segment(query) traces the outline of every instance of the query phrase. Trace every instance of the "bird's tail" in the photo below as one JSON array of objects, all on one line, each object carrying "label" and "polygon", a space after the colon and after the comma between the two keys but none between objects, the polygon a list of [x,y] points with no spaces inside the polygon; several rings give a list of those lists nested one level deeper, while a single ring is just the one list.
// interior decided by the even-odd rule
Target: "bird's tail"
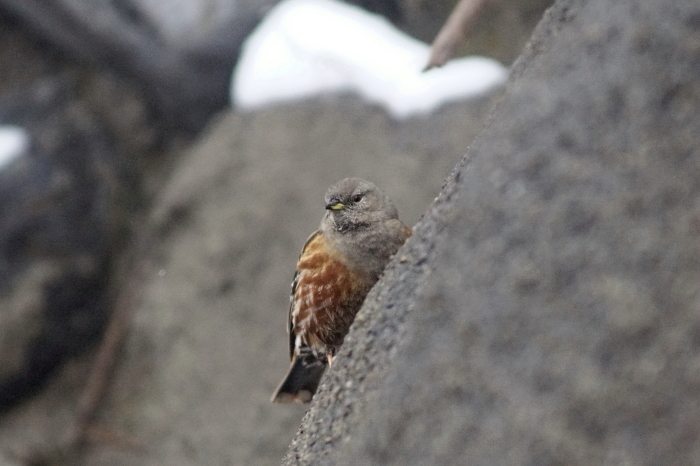
[{"label": "bird's tail", "polygon": [[290,369],[282,382],[272,396],[271,401],[275,403],[288,403],[294,401],[308,403],[316,391],[320,381],[321,377],[327,366],[326,360],[318,358],[311,354],[301,354],[294,356]]}]

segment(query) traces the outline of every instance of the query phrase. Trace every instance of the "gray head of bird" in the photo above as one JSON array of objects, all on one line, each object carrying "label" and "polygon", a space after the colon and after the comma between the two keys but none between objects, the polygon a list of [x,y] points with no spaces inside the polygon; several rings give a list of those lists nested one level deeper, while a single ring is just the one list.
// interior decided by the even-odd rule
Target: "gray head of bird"
[{"label": "gray head of bird", "polygon": [[331,186],[325,196],[325,207],[327,211],[323,221],[331,223],[336,231],[343,232],[369,228],[386,220],[398,218],[398,212],[390,198],[381,190],[372,183],[358,178],[346,178]]}]

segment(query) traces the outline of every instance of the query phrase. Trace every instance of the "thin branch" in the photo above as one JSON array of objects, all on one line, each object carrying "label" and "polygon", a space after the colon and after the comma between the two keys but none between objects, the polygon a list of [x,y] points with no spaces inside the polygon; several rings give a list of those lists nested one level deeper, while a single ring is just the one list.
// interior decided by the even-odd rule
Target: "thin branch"
[{"label": "thin branch", "polygon": [[132,315],[139,302],[144,282],[144,277],[148,263],[146,254],[152,244],[152,231],[147,228],[142,232],[134,232],[137,244],[128,256],[116,276],[126,278],[121,281],[122,285],[118,287],[115,306],[102,339],[79,400],[73,426],[65,437],[58,444],[47,447],[13,454],[17,459],[27,466],[52,466],[70,464],[75,464],[87,444],[95,441],[110,444],[133,451],[140,451],[141,447],[136,440],[93,424],[94,417],[101,405],[114,369],[119,358],[120,350],[129,331]]},{"label": "thin branch", "polygon": [[[122,344],[128,332],[133,310],[137,303],[141,285],[141,273],[134,273],[127,281],[124,288],[119,294],[118,300],[102,339],[98,352],[91,367],[90,372],[78,404],[74,430],[74,437],[80,440],[84,439],[87,430],[104,396],[112,372],[117,361]],[[139,263],[135,268],[141,268]]]},{"label": "thin branch", "polygon": [[91,437],[90,433],[101,432],[107,432],[92,425],[92,421],[104,398],[113,371],[119,358],[120,350],[129,331],[132,315],[140,300],[148,262],[145,258],[153,243],[153,231],[147,227],[133,233],[136,240],[136,244],[117,276],[126,277],[117,294],[114,310],[104,334],[84,388],[79,399],[71,440],[75,444],[83,443]]},{"label": "thin branch", "polygon": [[434,40],[432,45],[429,59],[423,71],[442,66],[452,58],[458,45],[466,35],[473,23],[485,4],[487,0],[460,0],[443,26]]}]

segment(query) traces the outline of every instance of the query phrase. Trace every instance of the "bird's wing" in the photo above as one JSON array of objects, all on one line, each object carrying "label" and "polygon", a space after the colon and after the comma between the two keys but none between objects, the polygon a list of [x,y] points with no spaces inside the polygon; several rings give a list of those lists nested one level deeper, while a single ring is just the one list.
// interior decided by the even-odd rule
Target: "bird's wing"
[{"label": "bird's wing", "polygon": [[[288,314],[288,333],[289,337],[290,359],[293,359],[294,353],[296,336],[293,331],[294,324],[292,318],[293,305],[299,279],[299,269],[295,273],[292,283],[290,299],[290,304]],[[301,251],[300,258],[304,253],[307,247],[316,236],[321,233],[319,229],[313,232],[306,241]]]}]

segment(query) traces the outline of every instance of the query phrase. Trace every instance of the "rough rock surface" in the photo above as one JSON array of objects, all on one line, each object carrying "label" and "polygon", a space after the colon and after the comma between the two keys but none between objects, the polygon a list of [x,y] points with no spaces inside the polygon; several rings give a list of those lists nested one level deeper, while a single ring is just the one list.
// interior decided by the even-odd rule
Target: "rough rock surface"
[{"label": "rough rock surface", "polygon": [[283,464],[520,465],[660,464],[683,465],[699,463],[700,367],[700,109],[700,5],[691,0],[667,4],[639,1],[558,1],[538,29],[491,124],[472,147],[439,200],[418,225],[412,239],[371,294],[309,410]]}]

